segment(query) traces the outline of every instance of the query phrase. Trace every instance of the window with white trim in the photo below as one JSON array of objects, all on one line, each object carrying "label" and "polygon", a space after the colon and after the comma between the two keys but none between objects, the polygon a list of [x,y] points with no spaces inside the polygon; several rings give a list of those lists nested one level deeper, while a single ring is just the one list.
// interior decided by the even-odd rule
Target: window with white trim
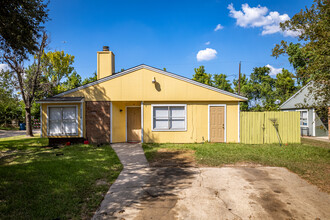
[{"label": "window with white trim", "polygon": [[49,107],[49,135],[78,135],[78,126],[77,107],[75,106],[71,106],[69,107]]},{"label": "window with white trim", "polygon": [[308,127],[308,111],[300,111],[300,125],[303,127]]},{"label": "window with white trim", "polygon": [[182,131],[186,130],[186,105],[174,105],[165,106],[161,105],[163,106],[153,106],[153,130],[169,130],[178,131],[182,130]]}]

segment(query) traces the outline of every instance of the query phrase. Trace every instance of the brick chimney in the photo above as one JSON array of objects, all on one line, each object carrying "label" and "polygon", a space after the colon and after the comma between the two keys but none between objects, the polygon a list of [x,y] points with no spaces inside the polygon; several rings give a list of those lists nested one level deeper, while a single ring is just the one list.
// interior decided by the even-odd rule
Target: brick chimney
[{"label": "brick chimney", "polygon": [[114,72],[115,74],[115,56],[113,52],[111,51],[109,51],[109,46],[103,46],[103,51],[98,51],[97,54],[97,80],[112,75]]}]

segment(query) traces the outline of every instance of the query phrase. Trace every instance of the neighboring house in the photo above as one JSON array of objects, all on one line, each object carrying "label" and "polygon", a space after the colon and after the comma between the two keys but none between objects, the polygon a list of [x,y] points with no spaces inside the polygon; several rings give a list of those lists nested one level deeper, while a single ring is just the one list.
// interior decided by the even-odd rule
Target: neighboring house
[{"label": "neighboring house", "polygon": [[62,93],[53,97],[38,101],[41,105],[42,123],[41,136],[49,138],[51,144],[65,141],[80,142],[84,139],[94,143],[136,142],[177,143],[188,143],[209,141],[214,142],[240,142],[239,122],[240,118],[239,102],[248,100],[245,97],[215,88],[169,72],[145,65],[140,65],[118,73],[114,73],[115,62],[114,55],[106,46],[102,51],[97,53],[97,81],[85,85]]},{"label": "neighboring house", "polygon": [[301,106],[313,106],[315,103],[315,101],[311,94],[309,90],[312,86],[312,82],[309,82],[280,106],[281,111],[300,111],[300,118],[301,136],[328,136],[328,129],[322,121],[316,112],[314,108],[305,108]]}]

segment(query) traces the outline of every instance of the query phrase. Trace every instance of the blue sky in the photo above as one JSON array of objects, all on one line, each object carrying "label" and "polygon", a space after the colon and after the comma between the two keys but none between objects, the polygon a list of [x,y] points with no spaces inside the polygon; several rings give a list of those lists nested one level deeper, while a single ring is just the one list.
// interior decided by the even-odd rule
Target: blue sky
[{"label": "blue sky", "polygon": [[[282,40],[297,42],[296,38],[286,35],[294,35],[294,33],[288,33],[278,32],[278,22],[289,18],[306,6],[310,6],[313,0],[302,0],[292,1],[284,0],[234,1],[223,0],[205,1],[154,1],[105,1],[51,0],[49,6],[51,20],[45,24],[51,40],[48,50],[63,50],[67,53],[75,56],[74,68],[84,78],[90,76],[96,69],[96,52],[102,49],[103,44],[109,46],[116,56],[116,71],[129,68],[141,64],[145,64],[160,68],[166,67],[168,71],[191,78],[194,73],[194,68],[204,65],[208,73],[222,73],[227,74],[230,80],[238,77],[238,62],[242,60],[242,73],[250,74],[254,67],[269,65],[275,68],[286,68],[292,71],[286,56],[278,59],[271,57],[271,49]],[[199,60],[196,59],[199,52]],[[217,25],[219,30],[215,31]]]}]

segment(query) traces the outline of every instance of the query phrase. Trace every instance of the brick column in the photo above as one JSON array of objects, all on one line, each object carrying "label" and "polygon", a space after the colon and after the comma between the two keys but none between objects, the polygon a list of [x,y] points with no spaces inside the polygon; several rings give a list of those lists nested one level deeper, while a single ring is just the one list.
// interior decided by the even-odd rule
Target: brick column
[{"label": "brick column", "polygon": [[92,143],[109,143],[110,141],[110,102],[108,101],[86,101],[86,115],[85,113],[86,121],[86,131],[87,139]]}]

